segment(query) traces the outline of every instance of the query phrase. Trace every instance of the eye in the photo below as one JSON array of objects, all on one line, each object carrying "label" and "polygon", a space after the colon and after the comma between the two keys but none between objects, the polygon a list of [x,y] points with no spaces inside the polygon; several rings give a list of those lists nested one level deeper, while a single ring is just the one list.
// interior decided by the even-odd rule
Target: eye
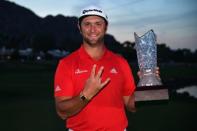
[{"label": "eye", "polygon": [[97,27],[98,26],[102,26],[103,24],[103,22],[96,22]]},{"label": "eye", "polygon": [[84,26],[89,26],[91,24],[88,22],[83,23]]}]

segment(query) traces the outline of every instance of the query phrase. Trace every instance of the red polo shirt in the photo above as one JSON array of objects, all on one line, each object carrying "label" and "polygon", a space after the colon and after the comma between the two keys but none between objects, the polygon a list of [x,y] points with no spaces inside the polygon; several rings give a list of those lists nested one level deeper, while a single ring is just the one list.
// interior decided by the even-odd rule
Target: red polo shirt
[{"label": "red polo shirt", "polygon": [[71,129],[75,131],[123,131],[127,127],[128,123],[124,107],[123,96],[128,96],[132,94],[135,89],[135,85],[131,70],[126,60],[120,56],[113,53],[107,49],[105,49],[105,52],[101,59],[97,60],[94,60],[88,55],[83,46],[82,47],[68,56],[60,60],[60,61],[55,74],[54,93],[55,97],[68,96],[76,96],[80,93],[84,86],[85,81],[87,80],[90,75],[93,65],[96,64],[97,66],[97,70],[102,66],[104,66],[104,71],[102,75],[102,79],[104,80],[108,77],[110,77],[110,83],[89,102],[86,107],[77,114],[71,117],[66,120],[66,126]]}]

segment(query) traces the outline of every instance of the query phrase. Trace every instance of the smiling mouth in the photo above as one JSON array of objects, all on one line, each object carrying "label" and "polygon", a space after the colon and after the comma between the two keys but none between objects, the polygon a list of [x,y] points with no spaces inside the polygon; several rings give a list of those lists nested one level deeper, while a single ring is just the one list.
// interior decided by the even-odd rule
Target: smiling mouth
[{"label": "smiling mouth", "polygon": [[90,37],[96,37],[98,35],[94,34],[89,34]]},{"label": "smiling mouth", "polygon": [[89,35],[90,38],[97,38],[99,36],[95,35]]}]

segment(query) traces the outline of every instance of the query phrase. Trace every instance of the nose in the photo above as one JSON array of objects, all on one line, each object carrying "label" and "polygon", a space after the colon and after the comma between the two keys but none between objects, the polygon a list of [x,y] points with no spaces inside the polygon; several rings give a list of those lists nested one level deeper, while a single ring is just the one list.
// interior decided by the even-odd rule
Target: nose
[{"label": "nose", "polygon": [[90,31],[93,32],[97,31],[96,30],[96,26],[95,25],[91,25]]}]

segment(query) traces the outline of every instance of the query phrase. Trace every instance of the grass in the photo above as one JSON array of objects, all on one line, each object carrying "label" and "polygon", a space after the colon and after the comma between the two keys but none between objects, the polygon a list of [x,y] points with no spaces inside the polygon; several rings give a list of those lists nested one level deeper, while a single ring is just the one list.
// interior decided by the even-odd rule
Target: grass
[{"label": "grass", "polygon": [[[0,109],[1,116],[0,121],[1,125],[0,127],[0,131],[65,131],[64,122],[57,117],[55,110],[53,95],[53,77],[57,63],[56,60],[52,62],[48,62],[40,63],[30,62],[22,63],[16,62],[0,63],[0,100],[1,104]],[[181,131],[192,131],[197,130],[195,123],[197,120],[196,113],[197,105],[197,101],[193,99],[171,99],[169,102],[137,103],[137,107],[138,109],[136,113],[126,112],[129,120],[129,125],[128,130],[131,131],[174,131],[178,130]],[[191,68],[184,69],[180,67],[176,69],[179,71],[172,70],[168,73],[175,75],[174,76],[178,73],[180,76],[180,72],[184,70],[184,76],[191,75],[196,72],[191,72]],[[165,71],[164,67],[161,67],[162,71]],[[170,67],[165,69],[169,71]],[[165,74],[167,78],[168,74]]]},{"label": "grass", "polygon": [[156,131],[193,131],[197,129],[195,123],[197,119],[196,115],[195,117],[197,106],[197,101],[191,100],[182,101],[178,100],[171,100],[167,102],[169,103],[162,103],[158,104],[151,103],[140,106],[137,112],[138,113],[131,114],[133,113],[128,113],[129,123],[129,131]]}]

